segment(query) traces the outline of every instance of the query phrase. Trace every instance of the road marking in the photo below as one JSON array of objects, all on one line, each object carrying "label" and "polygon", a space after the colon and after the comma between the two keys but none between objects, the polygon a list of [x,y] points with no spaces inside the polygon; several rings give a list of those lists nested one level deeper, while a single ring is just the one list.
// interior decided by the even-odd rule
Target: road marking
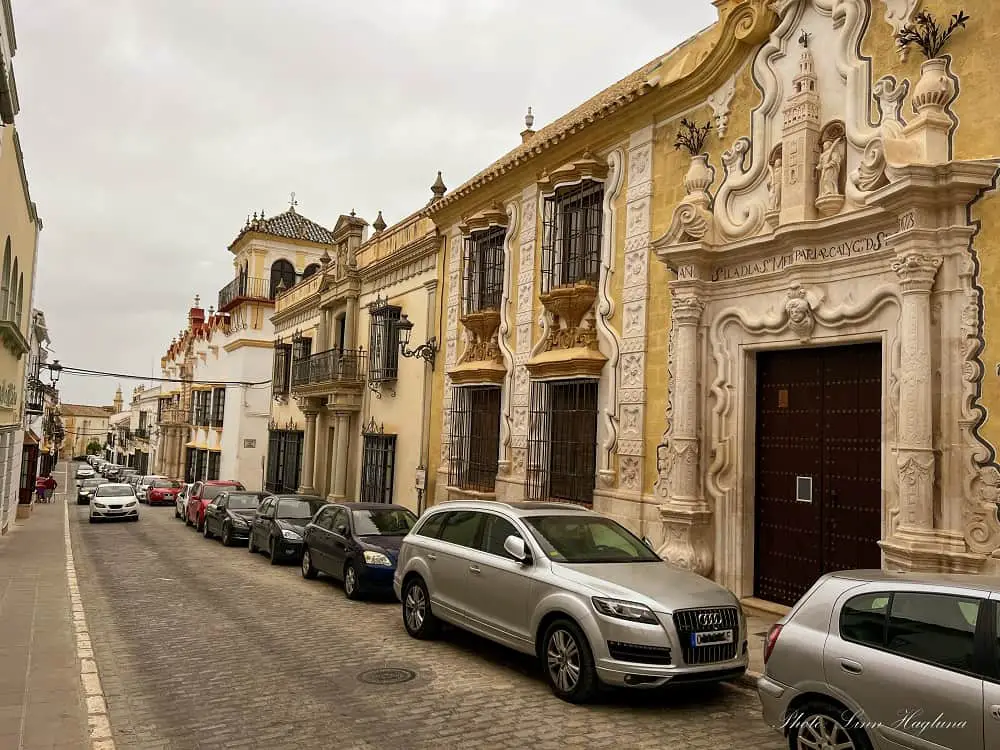
[{"label": "road marking", "polygon": [[67,460],[64,470],[64,536],[66,560],[66,570],[76,642],[77,657],[79,662],[81,683],[86,699],[88,730],[93,750],[116,750],[107,710],[107,704],[100,679],[98,666],[95,658],[87,624],[84,606],[79,588],[71,542],[69,512],[70,482],[69,463]]}]

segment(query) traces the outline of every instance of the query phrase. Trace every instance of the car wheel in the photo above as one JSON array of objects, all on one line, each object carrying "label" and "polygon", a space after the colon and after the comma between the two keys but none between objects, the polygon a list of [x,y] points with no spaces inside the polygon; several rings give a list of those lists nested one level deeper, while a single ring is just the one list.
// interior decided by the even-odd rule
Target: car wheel
[{"label": "car wheel", "polygon": [[212,539],[213,537],[209,529],[208,523],[206,519],[202,524],[202,531],[204,539]]},{"label": "car wheel", "polygon": [[304,547],[301,563],[301,572],[303,577],[307,579],[315,579],[318,574],[318,570],[313,566],[310,553],[308,547]]},{"label": "car wheel", "polygon": [[175,503],[175,519],[180,519],[181,517],[176,505]]},{"label": "car wheel", "polygon": [[274,538],[270,538],[268,545],[268,553],[271,566],[272,565],[278,565],[280,561],[279,553],[276,549],[275,542]]},{"label": "car wheel", "polygon": [[344,572],[344,591],[348,599],[355,600],[361,598],[361,588],[356,567],[352,562],[348,562],[345,567]]},{"label": "car wheel", "polygon": [[421,578],[413,578],[404,585],[402,596],[403,619],[405,629],[410,636],[423,640],[429,640],[436,636],[440,627],[440,621],[433,615],[426,586]]},{"label": "car wheel", "polygon": [[223,545],[227,547],[232,546],[232,536],[230,523],[226,522],[223,527],[221,537],[221,541]]},{"label": "car wheel", "polygon": [[248,550],[252,555],[258,552],[256,545],[254,543],[252,530],[248,537]]},{"label": "car wheel", "polygon": [[851,714],[835,705],[821,701],[808,703],[794,711],[795,720],[789,723],[788,741],[790,750],[803,750],[820,747],[834,747],[844,750],[871,750],[871,745],[863,729],[843,719]]},{"label": "car wheel", "polygon": [[187,526],[191,526],[193,524],[192,523],[186,511],[185,512],[184,519],[186,527]]},{"label": "car wheel", "polygon": [[196,531],[202,532],[204,528],[204,517],[199,517],[195,523],[195,527]]},{"label": "car wheel", "polygon": [[599,684],[590,647],[584,635],[576,624],[568,620],[559,619],[552,623],[546,630],[543,638],[541,655],[542,665],[547,680],[553,693],[562,700],[572,703],[583,703],[593,698],[597,692]]},{"label": "car wheel", "polygon": [[93,516],[89,516],[88,519],[90,523],[94,523],[96,522],[96,518]]}]

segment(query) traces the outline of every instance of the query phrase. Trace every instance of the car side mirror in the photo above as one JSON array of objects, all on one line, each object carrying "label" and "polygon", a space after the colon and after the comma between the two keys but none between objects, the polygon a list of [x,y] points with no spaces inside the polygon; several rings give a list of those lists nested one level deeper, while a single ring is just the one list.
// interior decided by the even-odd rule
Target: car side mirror
[{"label": "car side mirror", "polygon": [[514,559],[523,564],[530,563],[530,554],[523,539],[516,535],[509,535],[504,542],[504,550],[510,554]]},{"label": "car side mirror", "polygon": [[643,537],[642,540],[645,545],[646,546],[652,551],[656,551],[654,546],[652,542],[650,541],[648,537]]}]

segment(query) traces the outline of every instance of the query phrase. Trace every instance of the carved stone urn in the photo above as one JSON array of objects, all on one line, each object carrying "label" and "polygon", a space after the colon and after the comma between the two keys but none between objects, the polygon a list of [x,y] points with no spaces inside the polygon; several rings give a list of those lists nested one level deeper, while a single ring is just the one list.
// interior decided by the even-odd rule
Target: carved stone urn
[{"label": "carved stone urn", "polygon": [[684,186],[689,196],[703,197],[706,203],[710,201],[708,190],[714,180],[714,169],[708,164],[708,154],[699,154],[692,157],[691,163],[684,179]]},{"label": "carved stone urn", "polygon": [[955,83],[948,72],[948,59],[944,57],[928,59],[921,66],[921,77],[914,88],[912,96],[912,105],[914,110],[918,115],[927,112],[941,113],[952,100],[956,93]]}]

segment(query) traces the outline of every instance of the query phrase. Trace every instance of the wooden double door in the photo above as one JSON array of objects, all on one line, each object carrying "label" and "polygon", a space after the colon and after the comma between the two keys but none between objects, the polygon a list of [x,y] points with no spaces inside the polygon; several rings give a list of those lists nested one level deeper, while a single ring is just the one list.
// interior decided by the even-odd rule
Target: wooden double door
[{"label": "wooden double door", "polygon": [[755,514],[755,597],[786,605],[794,604],[822,574],[837,570],[881,567],[879,541],[882,528],[882,357],[879,343],[847,346],[762,352],[757,355]]}]

